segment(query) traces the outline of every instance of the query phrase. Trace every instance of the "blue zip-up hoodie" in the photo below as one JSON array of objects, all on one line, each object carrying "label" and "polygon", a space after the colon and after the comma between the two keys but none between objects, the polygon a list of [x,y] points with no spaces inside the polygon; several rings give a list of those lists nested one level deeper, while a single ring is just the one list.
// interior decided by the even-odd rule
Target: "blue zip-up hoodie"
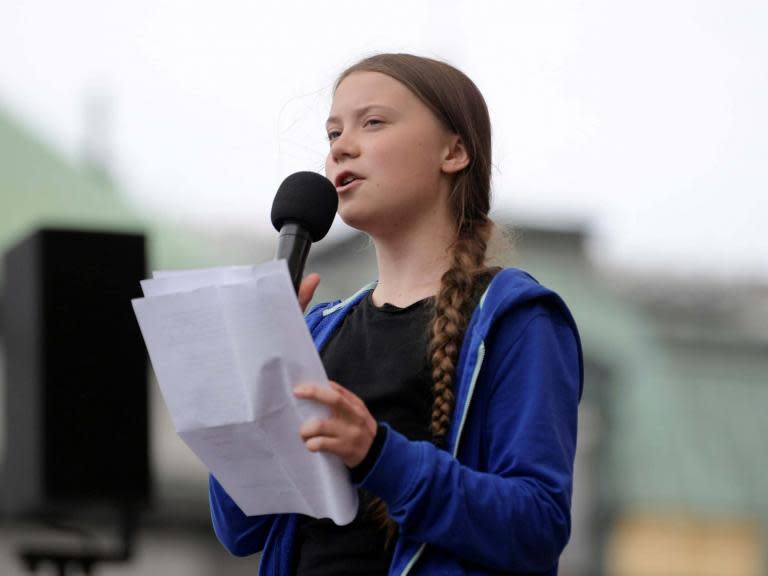
[{"label": "blue zip-up hoodie", "polygon": [[[583,366],[580,340],[573,317],[560,297],[520,269],[502,269],[491,282],[471,318],[462,344],[456,375],[454,411],[447,449],[439,449],[429,442],[411,441],[390,427],[378,459],[359,486],[382,498],[400,529],[389,575],[557,574],[557,561],[570,535],[570,508],[577,425],[577,408],[583,385]],[[293,514],[246,517],[211,475],[209,491],[212,520],[216,534],[225,547],[236,556],[263,552],[258,575],[289,575],[299,517]],[[347,300],[317,305],[307,315],[307,322],[318,349],[322,348],[353,306],[374,286],[369,285]]]}]

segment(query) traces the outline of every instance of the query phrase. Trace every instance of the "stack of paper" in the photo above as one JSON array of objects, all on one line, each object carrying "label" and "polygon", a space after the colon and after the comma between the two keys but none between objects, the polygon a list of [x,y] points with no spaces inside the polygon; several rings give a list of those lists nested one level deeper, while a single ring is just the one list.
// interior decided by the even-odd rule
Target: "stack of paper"
[{"label": "stack of paper", "polygon": [[327,385],[327,378],[295,296],[284,259],[253,266],[153,273],[153,279],[141,282],[144,296],[132,302],[161,391],[178,434],[208,468],[247,515],[296,512],[318,518],[329,517],[339,525],[351,522],[357,510],[357,493],[342,462],[333,455],[308,452],[299,435],[300,424],[311,417],[328,418],[328,409],[318,403],[294,398],[292,390],[300,382]]}]

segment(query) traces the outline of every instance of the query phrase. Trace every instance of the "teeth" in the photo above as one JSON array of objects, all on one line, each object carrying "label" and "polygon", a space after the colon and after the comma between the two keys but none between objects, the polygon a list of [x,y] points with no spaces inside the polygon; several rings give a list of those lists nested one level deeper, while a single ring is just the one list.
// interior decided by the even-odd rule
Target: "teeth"
[{"label": "teeth", "polygon": [[345,185],[351,182],[356,179],[356,177],[351,175],[346,177],[342,180],[342,185]]}]

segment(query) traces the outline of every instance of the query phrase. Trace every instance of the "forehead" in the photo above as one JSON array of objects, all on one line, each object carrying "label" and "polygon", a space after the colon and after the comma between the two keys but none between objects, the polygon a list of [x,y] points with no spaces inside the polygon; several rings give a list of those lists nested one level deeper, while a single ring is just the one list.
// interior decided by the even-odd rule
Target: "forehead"
[{"label": "forehead", "polygon": [[366,107],[377,106],[388,107],[403,111],[423,105],[417,97],[400,82],[382,73],[362,71],[352,73],[339,84],[333,96],[330,114],[332,118],[344,115]]}]

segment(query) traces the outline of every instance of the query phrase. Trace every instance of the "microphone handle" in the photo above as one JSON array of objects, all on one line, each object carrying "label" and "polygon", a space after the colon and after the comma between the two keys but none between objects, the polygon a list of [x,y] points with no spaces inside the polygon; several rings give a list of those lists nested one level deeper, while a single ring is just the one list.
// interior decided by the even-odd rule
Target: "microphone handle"
[{"label": "microphone handle", "polygon": [[302,278],[304,268],[312,241],[311,237],[308,231],[298,223],[290,222],[286,222],[281,228],[279,236],[275,259],[287,259],[289,272],[297,295]]}]

